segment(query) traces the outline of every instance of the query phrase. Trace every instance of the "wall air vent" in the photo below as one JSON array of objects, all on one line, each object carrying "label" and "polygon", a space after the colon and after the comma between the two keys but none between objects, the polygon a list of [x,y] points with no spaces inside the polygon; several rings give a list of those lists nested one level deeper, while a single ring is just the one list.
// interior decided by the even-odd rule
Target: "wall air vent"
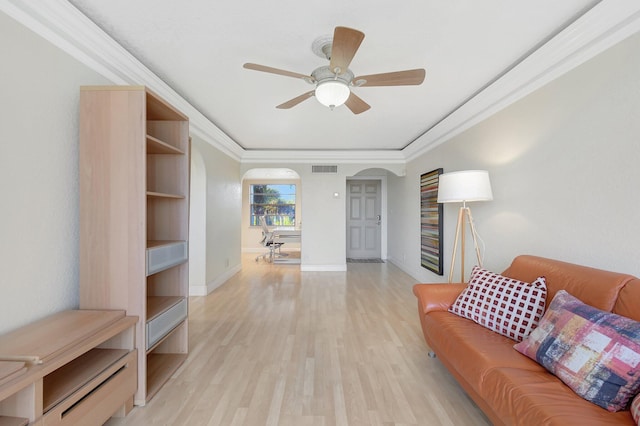
[{"label": "wall air vent", "polygon": [[312,173],[333,173],[333,174],[337,173],[337,165],[312,165]]}]

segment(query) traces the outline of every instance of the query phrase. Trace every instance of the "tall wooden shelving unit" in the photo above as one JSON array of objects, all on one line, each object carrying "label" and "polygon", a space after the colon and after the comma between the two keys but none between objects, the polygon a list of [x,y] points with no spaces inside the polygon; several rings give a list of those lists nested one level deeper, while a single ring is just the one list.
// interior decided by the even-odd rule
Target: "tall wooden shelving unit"
[{"label": "tall wooden shelving unit", "polygon": [[141,319],[136,327],[136,346],[138,350],[138,388],[135,398],[136,405],[144,405],[162,386],[187,357],[188,349],[187,313],[188,279],[188,243],[189,145],[188,118],[169,104],[143,86],[81,87],[80,113],[80,307],[84,309],[125,309],[128,315],[136,315]]}]

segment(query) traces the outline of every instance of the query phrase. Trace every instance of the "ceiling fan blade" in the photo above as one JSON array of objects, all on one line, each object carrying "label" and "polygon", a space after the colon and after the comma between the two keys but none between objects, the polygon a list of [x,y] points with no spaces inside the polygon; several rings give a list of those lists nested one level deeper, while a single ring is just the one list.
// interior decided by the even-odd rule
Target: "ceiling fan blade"
[{"label": "ceiling fan blade", "polygon": [[360,45],[364,38],[364,33],[357,30],[345,27],[336,27],[334,31],[333,42],[331,52],[330,67],[331,71],[340,74],[344,73],[348,68]]},{"label": "ceiling fan blade", "polygon": [[250,63],[246,63],[242,66],[247,69],[269,73],[291,77],[296,78],[306,79],[310,79],[311,77],[307,75],[279,69],[262,65]]},{"label": "ceiling fan blade", "polygon": [[[413,70],[409,70],[385,73],[360,76],[353,79],[354,84],[361,87],[384,86],[418,85],[419,85],[424,81],[426,73],[424,69],[415,69]],[[365,80],[365,83],[359,84],[359,80]]]},{"label": "ceiling fan blade", "polygon": [[314,91],[312,90],[279,105],[275,108],[282,109],[289,109],[310,98],[314,95]]},{"label": "ceiling fan blade", "polygon": [[352,91],[345,104],[351,111],[351,112],[355,114],[359,114],[366,111],[370,109],[370,105],[369,105],[356,95]]}]

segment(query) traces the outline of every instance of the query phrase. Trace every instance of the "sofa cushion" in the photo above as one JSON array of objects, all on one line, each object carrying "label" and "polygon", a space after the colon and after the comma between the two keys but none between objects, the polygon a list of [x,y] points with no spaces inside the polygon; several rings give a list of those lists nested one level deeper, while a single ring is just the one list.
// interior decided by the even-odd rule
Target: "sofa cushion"
[{"label": "sofa cushion", "polygon": [[620,291],[619,296],[613,308],[613,312],[619,315],[633,319],[633,320],[640,321],[640,310],[638,307],[638,301],[640,301],[640,279],[633,279],[626,284]]},{"label": "sofa cushion", "polygon": [[630,281],[636,279],[631,275],[602,270],[541,257],[528,255],[522,255],[515,257],[510,266],[501,274],[521,281],[530,282],[540,275],[545,275],[547,290],[547,299],[552,300],[558,290],[565,290],[589,305],[611,312],[618,297],[619,291]]},{"label": "sofa cushion", "polygon": [[636,424],[640,425],[640,394],[638,394],[633,400],[630,408],[631,414]]},{"label": "sofa cushion", "polygon": [[545,370],[527,370],[515,368],[494,368],[487,373],[481,389],[481,395],[505,425],[545,425],[549,426],[590,425],[635,425],[628,411],[610,412],[577,396],[573,391],[558,379]]},{"label": "sofa cushion", "polygon": [[526,340],[514,346],[518,351],[535,360],[557,376],[580,396],[610,411],[618,411],[627,408],[630,400],[640,389],[640,323],[627,318],[586,305],[562,289],[556,295],[538,326]]},{"label": "sofa cushion", "polygon": [[534,329],[544,312],[546,297],[546,287],[544,277],[539,277],[531,284],[500,275],[479,267],[474,266],[469,283],[449,309],[452,313],[469,319],[489,329],[519,342],[523,340]]},{"label": "sofa cushion", "polygon": [[543,372],[548,375],[545,369],[534,361],[522,355],[513,349],[513,340],[482,327],[470,320],[452,314],[446,311],[428,313],[424,319],[425,325],[429,331],[427,342],[440,360],[455,369],[459,376],[464,377],[472,389],[479,391],[485,374],[491,369],[500,366],[534,370]]}]

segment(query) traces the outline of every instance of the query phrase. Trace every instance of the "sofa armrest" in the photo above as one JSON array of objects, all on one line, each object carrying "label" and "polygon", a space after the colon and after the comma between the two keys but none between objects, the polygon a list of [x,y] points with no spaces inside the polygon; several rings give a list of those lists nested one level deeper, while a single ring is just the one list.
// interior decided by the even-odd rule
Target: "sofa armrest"
[{"label": "sofa armrest", "polygon": [[456,283],[454,284],[415,284],[413,288],[414,293],[418,299],[422,314],[426,314],[433,311],[446,311],[455,301],[460,293],[467,287],[467,283]]}]

